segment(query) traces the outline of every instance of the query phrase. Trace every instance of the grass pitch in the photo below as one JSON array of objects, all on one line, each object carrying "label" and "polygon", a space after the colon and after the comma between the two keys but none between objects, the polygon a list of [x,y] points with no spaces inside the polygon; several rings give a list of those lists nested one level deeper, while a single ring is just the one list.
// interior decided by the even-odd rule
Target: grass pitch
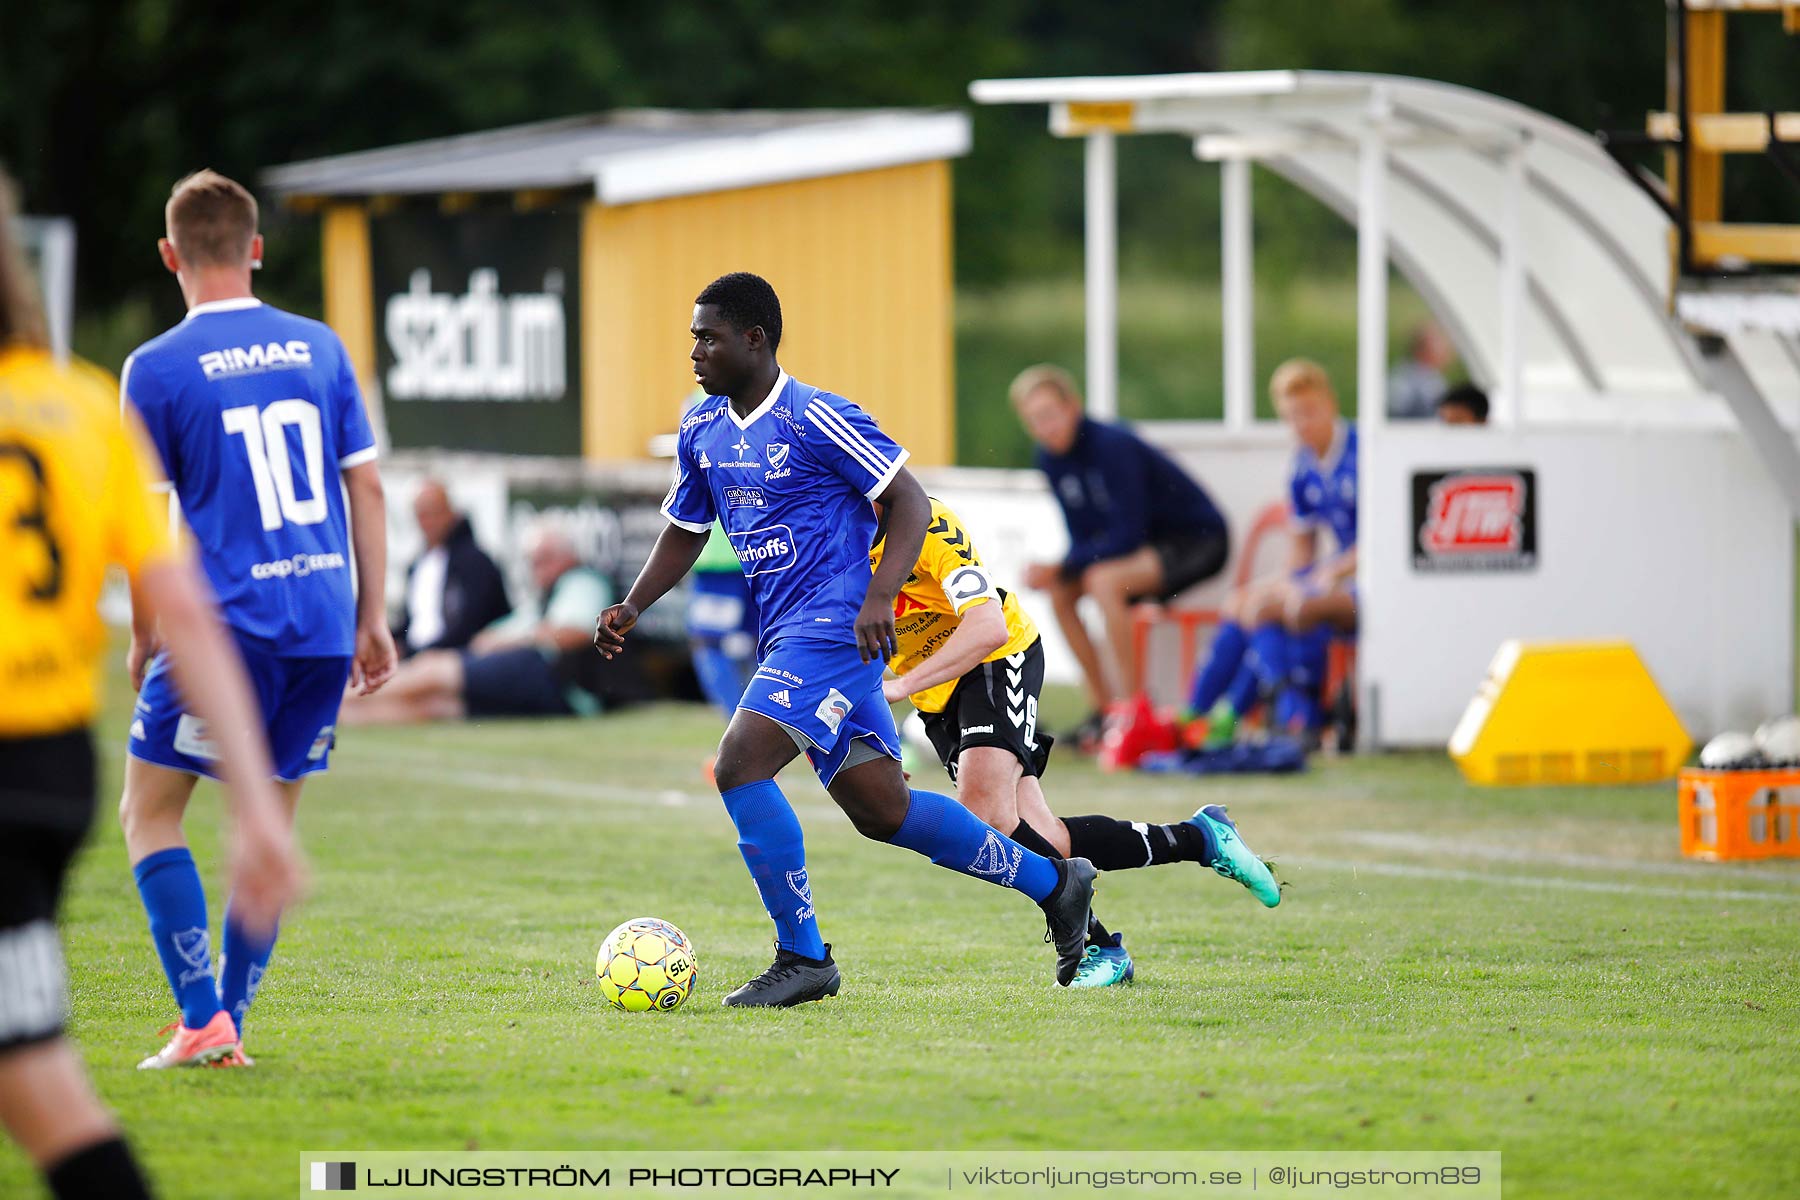
[{"label": "grass pitch", "polygon": [[[1509,1196],[1800,1195],[1800,869],[1683,863],[1676,854],[1673,788],[1472,790],[1436,755],[1327,762],[1301,778],[1241,781],[1106,776],[1061,755],[1046,782],[1059,810],[1178,820],[1202,803],[1229,802],[1247,838],[1292,884],[1277,911],[1194,865],[1104,875],[1097,908],[1138,960],[1135,986],[1081,994],[1053,990],[1039,913],[1022,898],[858,838],[803,769],[782,779],[805,824],[820,920],[845,972],[843,996],[800,1011],[725,1011],[719,996],[767,964],[769,931],[723,811],[698,771],[718,721],[701,708],[663,707],[596,720],[346,732],[330,773],[309,785],[302,829],[315,874],[314,896],[289,922],[247,1030],[255,1071],[135,1072],[173,1010],[147,938],[108,797],[65,904],[76,1039],[166,1197],[290,1195],[300,1149],[884,1148],[1500,1149]],[[600,939],[618,921],[646,913],[675,921],[695,940],[701,973],[696,995],[677,1013],[628,1015],[605,1008],[592,974]],[[189,827],[210,887],[219,881],[217,792],[204,788]],[[0,1147],[0,1196],[34,1194],[28,1165]],[[116,695],[101,740],[116,780],[124,700]]]}]

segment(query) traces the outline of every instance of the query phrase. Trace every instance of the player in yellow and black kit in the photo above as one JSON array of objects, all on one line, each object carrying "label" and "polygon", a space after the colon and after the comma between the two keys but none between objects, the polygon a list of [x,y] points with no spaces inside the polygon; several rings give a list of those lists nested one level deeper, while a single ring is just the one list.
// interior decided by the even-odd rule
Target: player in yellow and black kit
[{"label": "player in yellow and black kit", "polygon": [[97,774],[89,728],[97,706],[98,667],[107,640],[96,607],[108,562],[123,565],[139,598],[158,613],[186,695],[207,719],[229,767],[236,828],[236,895],[249,896],[267,926],[299,887],[300,867],[270,780],[268,752],[254,726],[255,700],[199,575],[173,546],[146,486],[153,474],[141,435],[121,421],[111,377],[86,365],[59,365],[48,352],[44,320],[11,234],[10,188],[0,175],[0,1122],[38,1165],[55,1197],[141,1197],[149,1194],[141,1174],[61,1033],[69,999],[55,917],[65,872],[93,817]]},{"label": "player in yellow and black kit", "polygon": [[[941,761],[957,785],[957,798],[980,818],[1040,854],[1090,859],[1100,870],[1128,869],[1184,861],[1198,862],[1243,884],[1267,906],[1279,904],[1279,890],[1267,867],[1244,844],[1222,808],[1209,805],[1184,822],[1156,825],[1096,815],[1059,819],[1050,811],[1039,782],[1046,768],[1052,739],[1037,728],[1038,703],[1045,675],[1039,632],[1015,595],[996,583],[961,521],[936,497],[921,554],[895,602],[897,650],[888,663],[895,676],[883,686],[891,704],[907,697],[918,710]],[[1134,968],[1121,938],[1093,921],[1086,954],[1071,986],[1095,987],[1130,981]],[[871,566],[879,564],[885,541],[879,540],[871,551]]]}]

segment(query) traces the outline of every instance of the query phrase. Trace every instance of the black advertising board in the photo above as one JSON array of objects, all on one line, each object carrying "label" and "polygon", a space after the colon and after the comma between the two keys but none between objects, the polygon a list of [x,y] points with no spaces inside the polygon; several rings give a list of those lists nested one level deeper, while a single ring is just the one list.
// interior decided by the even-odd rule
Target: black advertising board
[{"label": "black advertising board", "polygon": [[1415,570],[1431,572],[1489,572],[1530,570],[1536,566],[1538,549],[1537,490],[1534,469],[1507,467],[1415,472],[1412,477],[1411,502],[1413,563]]},{"label": "black advertising board", "polygon": [[480,209],[450,214],[429,210],[400,210],[371,221],[371,259],[378,374],[390,438],[396,447],[575,456],[581,453],[579,334],[579,214],[575,210],[531,212]]}]

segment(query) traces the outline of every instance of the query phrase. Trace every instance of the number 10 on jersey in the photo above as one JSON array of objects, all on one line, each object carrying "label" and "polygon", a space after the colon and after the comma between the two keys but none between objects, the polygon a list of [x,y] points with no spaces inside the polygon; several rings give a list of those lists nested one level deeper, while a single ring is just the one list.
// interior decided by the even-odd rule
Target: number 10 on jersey
[{"label": "number 10 on jersey", "polygon": [[[320,410],[306,399],[278,400],[259,411],[253,404],[224,410],[221,415],[226,433],[243,435],[264,531],[276,531],[287,522],[301,526],[321,523],[327,514]],[[286,430],[290,427],[298,429],[309,499],[298,499],[293,464]]]}]

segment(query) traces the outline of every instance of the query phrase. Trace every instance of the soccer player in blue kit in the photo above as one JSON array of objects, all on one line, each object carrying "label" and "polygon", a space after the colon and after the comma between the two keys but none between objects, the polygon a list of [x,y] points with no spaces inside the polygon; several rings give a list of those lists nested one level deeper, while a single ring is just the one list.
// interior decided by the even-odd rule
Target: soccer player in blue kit
[{"label": "soccer player in blue kit", "polygon": [[[714,778],[738,833],[739,847],[777,931],[774,964],[723,999],[730,1006],[790,1006],[838,994],[841,976],[816,922],[799,821],[773,778],[803,749],[829,794],[864,836],[915,851],[942,866],[1021,891],[1042,907],[1058,957],[1056,982],[1068,985],[1083,955],[1095,869],[1085,859],[1053,860],[1021,847],[947,796],[908,788],[901,770],[899,738],[881,688],[884,666],[896,647],[894,600],[921,548],[930,516],[929,500],[903,463],[907,456],[856,404],[788,377],[776,360],[783,327],[778,297],[765,279],[741,271],[714,280],[697,297],[690,328],[694,377],[709,395],[681,421],[673,485],[662,509],[669,522],[625,600],[598,615],[594,645],[611,659],[643,611],[687,575],[719,518],[751,585],[761,617],[759,664],[719,745]],[[872,577],[868,559],[878,523],[871,500],[885,506],[887,552]]]},{"label": "soccer player in blue kit", "polygon": [[[167,236],[158,246],[165,265],[178,279],[189,312],[181,324],[139,348],[125,363],[120,386],[151,436],[198,547],[200,559],[252,681],[290,824],[305,775],[326,769],[345,683],[371,693],[393,673],[396,655],[385,613],[385,508],[375,442],[345,350],[328,326],[264,305],[252,295],[250,276],[263,254],[254,198],[242,186],[209,170],[177,182],[166,207]],[[242,1023],[274,949],[273,933],[259,936],[226,908],[221,969],[215,980],[204,891],[181,824],[198,776],[218,777],[217,751],[179,693],[154,626],[135,602],[129,666],[139,693],[131,727],[120,817],[152,938],[182,1014],[169,1043],[139,1066],[250,1065],[242,1050]]]},{"label": "soccer player in blue kit", "polygon": [[[1251,583],[1228,599],[1224,618],[1206,661],[1196,674],[1190,700],[1191,713],[1207,715],[1209,746],[1229,743],[1240,717],[1262,696],[1276,700],[1276,724],[1311,729],[1319,718],[1318,691],[1322,685],[1330,633],[1354,631],[1357,620],[1357,436],[1355,426],[1340,417],[1337,396],[1324,369],[1309,360],[1293,359],[1278,366],[1269,385],[1277,412],[1295,434],[1296,449],[1287,491],[1293,522],[1289,571]],[[1319,545],[1319,532],[1329,530],[1335,547],[1327,554]]]}]

